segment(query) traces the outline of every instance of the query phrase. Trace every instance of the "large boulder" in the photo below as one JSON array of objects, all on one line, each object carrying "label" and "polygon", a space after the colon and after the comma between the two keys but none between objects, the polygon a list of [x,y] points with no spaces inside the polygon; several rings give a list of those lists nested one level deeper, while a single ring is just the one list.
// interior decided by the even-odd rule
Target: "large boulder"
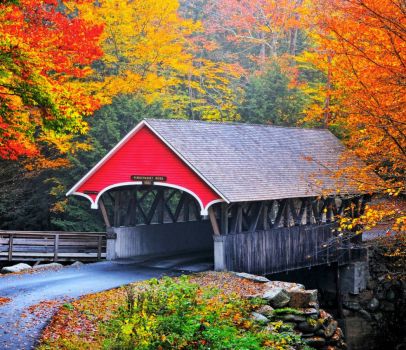
[{"label": "large boulder", "polygon": [[317,301],[318,299],[317,294],[317,290],[307,290],[295,289],[297,290],[292,290],[289,292],[290,296],[289,306],[293,308],[307,308]]},{"label": "large boulder", "polygon": [[320,319],[322,319],[324,323],[327,322],[328,322],[332,319],[333,319],[332,315],[328,313],[324,310],[320,310]]},{"label": "large boulder", "polygon": [[297,329],[304,333],[310,334],[308,333],[313,333],[319,329],[321,325],[320,324],[320,323],[314,320],[310,320],[310,319],[303,322],[301,322],[297,325]]},{"label": "large boulder", "polygon": [[280,281],[269,281],[269,282],[265,284],[266,289],[281,288],[282,288],[288,292],[288,293],[296,291],[304,290],[305,288],[305,286],[301,284],[297,283],[286,282]]},{"label": "large boulder", "polygon": [[324,336],[327,338],[329,338],[333,336],[336,331],[338,327],[338,324],[336,320],[331,320],[325,328],[324,331]]},{"label": "large boulder", "polygon": [[263,305],[255,311],[261,314],[266,316],[267,317],[272,317],[274,309],[269,305]]},{"label": "large boulder", "polygon": [[268,318],[261,314],[257,312],[252,312],[251,314],[251,318],[257,322],[265,324],[270,322],[270,320]]},{"label": "large boulder", "polygon": [[298,311],[302,312],[304,315],[309,317],[312,316],[318,316],[319,314],[319,310],[316,308],[298,308]]},{"label": "large boulder", "polygon": [[373,311],[377,310],[379,306],[379,302],[378,299],[374,298],[372,298],[367,305],[367,309],[371,311]]},{"label": "large boulder", "polygon": [[1,269],[1,273],[4,274],[13,273],[17,273],[26,270],[32,269],[33,268],[29,265],[24,263],[20,263],[12,266],[4,267]]},{"label": "large boulder", "polygon": [[40,269],[58,269],[63,267],[63,265],[62,264],[53,262],[54,263],[43,264],[37,265],[32,268],[35,269],[37,270]]},{"label": "large boulder", "polygon": [[267,278],[262,276],[253,275],[253,274],[246,273],[240,272],[242,273],[235,273],[238,277],[250,280],[255,282],[262,283],[266,283],[271,281]]},{"label": "large boulder", "polygon": [[341,329],[339,328],[337,328],[331,339],[331,341],[335,342],[339,342],[344,336],[344,335]]},{"label": "large boulder", "polygon": [[289,303],[290,299],[290,297],[288,293],[282,288],[272,288],[274,289],[270,289],[266,290],[262,296],[263,299],[267,300],[269,304],[275,308],[281,308],[285,306]]},{"label": "large boulder", "polygon": [[305,340],[306,344],[314,348],[319,348],[323,347],[326,343],[326,341],[323,337],[319,337],[315,336],[313,337],[311,337]]},{"label": "large boulder", "polygon": [[288,313],[283,315],[278,315],[277,318],[281,320],[291,322],[289,321],[298,322],[302,322],[306,321],[306,317],[303,315],[301,315]]},{"label": "large boulder", "polygon": [[346,300],[343,303],[343,307],[349,310],[356,311],[360,310],[361,308],[360,303],[356,301]]}]

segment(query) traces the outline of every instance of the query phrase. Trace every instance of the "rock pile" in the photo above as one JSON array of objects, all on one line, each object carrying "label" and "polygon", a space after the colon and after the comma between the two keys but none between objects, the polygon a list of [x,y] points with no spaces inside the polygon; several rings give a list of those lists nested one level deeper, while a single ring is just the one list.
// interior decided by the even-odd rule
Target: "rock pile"
[{"label": "rock pile", "polygon": [[14,273],[18,273],[26,270],[30,270],[32,267],[29,265],[25,263],[21,263],[11,266],[4,267],[1,269],[1,273],[3,274]]},{"label": "rock pile", "polygon": [[392,237],[386,237],[375,241],[369,242],[368,260],[369,268],[369,277],[366,285],[366,289],[357,294],[353,294],[347,293],[343,295],[343,299],[344,315],[346,319],[355,320],[368,326],[367,339],[361,341],[371,341],[370,349],[406,349],[406,337],[405,333],[406,325],[406,249],[406,235],[399,235]]},{"label": "rock pile", "polygon": [[335,350],[346,349],[343,334],[337,323],[330,314],[319,308],[317,290],[306,290],[304,286],[300,284],[276,281],[270,281],[258,276],[247,274],[237,274],[242,278],[246,278],[259,283],[263,283],[263,293],[249,297],[254,297],[263,299],[265,304],[252,313],[252,318],[261,323],[271,331],[277,321],[282,321],[284,326],[292,329],[310,346],[317,349],[330,350]]},{"label": "rock pile", "polygon": [[346,310],[346,315],[353,313],[358,313],[368,320],[381,321],[385,313],[390,313],[399,312],[401,307],[405,308],[406,294],[406,275],[404,264],[394,267],[392,261],[394,257],[382,254],[383,247],[371,247],[369,254],[369,278],[367,284],[367,289],[356,295],[349,294],[344,296],[345,299],[343,305]]},{"label": "rock pile", "polygon": [[[35,270],[56,270],[60,269],[64,267],[62,264],[53,262],[52,263],[48,263],[36,265],[31,266],[31,265],[24,263],[19,263],[11,266],[7,266],[2,268],[1,267],[0,274],[21,273],[24,273],[29,272]],[[76,261],[69,266],[79,267],[84,264],[78,261]]]}]

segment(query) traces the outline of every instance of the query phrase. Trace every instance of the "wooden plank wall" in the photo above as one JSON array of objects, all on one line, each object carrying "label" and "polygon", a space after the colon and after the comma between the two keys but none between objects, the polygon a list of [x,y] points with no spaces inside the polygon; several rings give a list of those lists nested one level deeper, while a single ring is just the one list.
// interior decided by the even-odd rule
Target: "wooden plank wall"
[{"label": "wooden plank wall", "polygon": [[99,260],[106,257],[106,234],[99,232],[43,232],[35,231],[31,232],[25,231],[0,231],[0,260],[17,261],[49,260],[56,261],[91,260]]},{"label": "wooden plank wall", "polygon": [[126,258],[147,255],[165,255],[176,254],[182,252],[205,251],[209,251],[213,249],[213,242],[211,226],[208,220],[200,221],[145,225],[132,227],[125,227],[113,228],[117,234],[117,238],[114,242],[114,259],[121,258]]},{"label": "wooden plank wall", "polygon": [[333,230],[334,224],[327,224],[323,225],[314,225],[286,227],[264,231],[246,232],[225,235],[226,268],[230,271],[241,271],[260,274],[267,274],[285,271],[317,265],[337,261],[337,248],[341,245],[335,237]]}]

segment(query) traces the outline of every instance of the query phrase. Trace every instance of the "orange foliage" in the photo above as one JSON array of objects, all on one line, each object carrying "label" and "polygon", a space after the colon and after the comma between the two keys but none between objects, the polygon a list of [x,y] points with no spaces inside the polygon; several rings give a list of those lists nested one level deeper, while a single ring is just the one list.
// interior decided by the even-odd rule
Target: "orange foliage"
[{"label": "orange foliage", "polygon": [[22,0],[17,2],[1,2],[0,9],[0,158],[16,160],[19,156],[35,156],[40,153],[38,145],[40,142],[49,143],[61,151],[69,149],[70,139],[66,140],[66,135],[84,133],[87,129],[87,125],[83,118],[93,112],[100,104],[88,94],[80,81],[91,73],[90,64],[101,56],[102,52],[98,43],[103,27],[75,16],[74,9],[69,11],[64,2],[52,0],[35,1],[31,0]]},{"label": "orange foliage", "polygon": [[277,56],[284,53],[293,54],[297,53],[297,42],[298,30],[301,26],[299,14],[303,0],[233,0],[215,1],[209,0],[206,6],[206,13],[210,13],[211,19],[207,23],[207,31],[209,34],[214,33],[219,33],[225,36],[226,39],[239,45],[244,45],[253,50],[251,55],[244,50],[244,55],[261,65],[266,63],[266,58],[271,57],[275,58]]},{"label": "orange foliage", "polygon": [[10,302],[11,300],[10,298],[4,297],[0,297],[0,306],[4,305],[5,304]]},{"label": "orange foliage", "polygon": [[[405,9],[401,1],[383,0],[316,0],[308,4],[307,21],[315,42],[315,50],[304,53],[301,59],[310,63],[325,73],[329,77],[326,85],[320,87],[319,94],[326,96],[308,110],[308,120],[324,120],[327,126],[338,125],[345,130],[346,142],[352,153],[361,158],[365,163],[365,172],[356,172],[350,168],[346,170],[353,175],[360,189],[365,192],[384,193],[394,196],[405,195],[406,173],[406,43],[406,22]],[[400,230],[405,221],[404,210],[395,219]],[[368,175],[372,171],[376,172],[384,181]],[[393,215],[392,211],[388,209],[387,215]],[[331,108],[330,100],[335,103]],[[386,212],[380,209],[382,216]]]}]

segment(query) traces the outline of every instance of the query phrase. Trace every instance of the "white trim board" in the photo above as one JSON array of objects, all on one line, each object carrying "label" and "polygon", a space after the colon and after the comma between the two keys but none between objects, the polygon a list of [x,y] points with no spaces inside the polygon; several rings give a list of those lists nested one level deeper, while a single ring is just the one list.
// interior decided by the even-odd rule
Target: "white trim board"
[{"label": "white trim board", "polygon": [[144,120],[138,124],[114,147],[87,173],[66,193],[66,197],[72,194],[77,194],[77,192],[73,193],[92,175],[117,151],[139,130],[144,126],[145,122]]},{"label": "white trim board", "polygon": [[[226,197],[207,180],[195,167],[191,164],[164,138],[144,119],[131,130],[124,138],[103,157],[93,168],[72,187],[66,194],[67,197],[72,194],[77,195],[79,194],[76,190],[97,171],[100,167],[128,141],[133,136],[144,126],[148,127],[151,131],[181,159],[187,166],[195,172],[198,177],[202,180],[216,193],[226,202],[229,203]],[[80,194],[89,199],[90,197],[84,194]],[[97,200],[95,204],[97,208],[97,206]],[[93,209],[93,200],[92,202],[92,207]],[[202,205],[203,210],[205,210]]]},{"label": "white trim board", "polygon": [[[153,186],[158,186],[178,189],[187,193],[194,197],[198,203],[200,207],[200,214],[203,216],[208,215],[208,208],[213,204],[219,202],[225,202],[221,199],[217,199],[210,202],[205,206],[203,204],[201,200],[197,194],[184,187],[164,182],[155,182]],[[79,192],[75,192],[72,194],[82,196],[88,199],[91,203],[91,209],[98,209],[98,203],[102,195],[107,191],[113,188],[125,186],[131,186],[142,185],[142,181],[133,181],[131,182],[123,182],[110,185],[101,190],[98,194],[95,200],[94,200],[89,196],[85,194]]]}]

